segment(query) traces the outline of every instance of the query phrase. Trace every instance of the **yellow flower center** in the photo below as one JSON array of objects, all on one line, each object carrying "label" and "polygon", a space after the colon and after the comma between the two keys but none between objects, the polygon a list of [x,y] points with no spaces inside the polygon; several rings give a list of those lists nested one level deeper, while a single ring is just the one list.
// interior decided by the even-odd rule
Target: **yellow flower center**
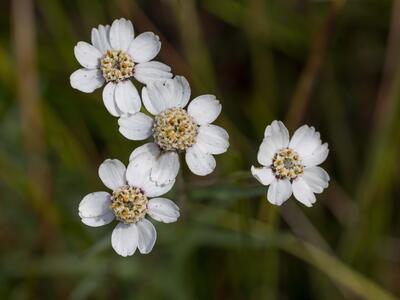
[{"label": "yellow flower center", "polygon": [[104,77],[107,82],[113,81],[118,82],[129,78],[133,76],[134,63],[130,55],[123,51],[117,50],[108,50],[101,60],[101,69]]},{"label": "yellow flower center", "polygon": [[124,186],[113,192],[111,199],[111,208],[113,212],[116,217],[116,219],[126,224],[135,223],[141,220],[145,217],[147,210],[148,199],[140,189],[134,187],[128,186]]},{"label": "yellow flower center", "polygon": [[153,136],[157,144],[165,151],[183,151],[195,144],[198,131],[198,126],[192,117],[182,108],[172,108],[164,111],[155,117],[153,129]]},{"label": "yellow flower center", "polygon": [[276,178],[281,179],[288,179],[292,181],[304,172],[304,167],[301,163],[299,156],[295,151],[289,148],[280,149],[274,156],[272,163],[271,168]]}]

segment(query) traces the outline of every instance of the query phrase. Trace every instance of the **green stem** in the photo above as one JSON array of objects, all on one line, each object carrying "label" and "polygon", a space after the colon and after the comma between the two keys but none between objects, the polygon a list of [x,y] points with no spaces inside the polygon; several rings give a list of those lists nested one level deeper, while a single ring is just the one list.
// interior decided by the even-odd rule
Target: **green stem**
[{"label": "green stem", "polygon": [[[249,220],[249,229],[248,233],[249,237],[259,241],[264,242],[266,246],[275,247],[304,261],[318,269],[341,287],[345,287],[355,294],[363,299],[372,300],[394,300],[397,298],[388,291],[384,289],[377,284],[358,272],[353,270],[335,256],[307,242],[300,240],[289,233],[283,233],[271,232],[269,225],[257,220]],[[238,217],[235,213],[225,212],[221,212],[223,218],[215,221],[214,225],[237,232],[241,230],[237,226],[236,221]],[[202,207],[202,210],[207,210],[207,207]],[[269,231],[268,236],[264,233]],[[216,208],[211,208],[215,212]]]}]

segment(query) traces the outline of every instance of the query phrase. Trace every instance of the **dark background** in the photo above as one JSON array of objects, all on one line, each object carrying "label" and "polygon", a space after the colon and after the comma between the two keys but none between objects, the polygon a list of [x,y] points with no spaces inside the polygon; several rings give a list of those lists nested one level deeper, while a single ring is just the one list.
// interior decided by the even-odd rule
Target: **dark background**
[{"label": "dark background", "polygon": [[[124,0],[17,0],[10,2],[1,0],[0,8],[0,299],[192,299],[393,299],[400,296],[399,150],[400,146],[400,1],[376,0],[163,0],[140,1]],[[193,97],[205,93],[216,94],[223,104],[223,111],[216,123],[229,130],[231,146],[227,153],[217,157],[217,171],[206,177],[193,176],[186,168],[170,196],[182,207],[182,218],[175,224],[156,224],[159,238],[151,254],[122,258],[115,254],[110,245],[111,225],[92,229],[81,223],[77,211],[79,202],[86,193],[104,189],[97,175],[97,167],[105,158],[117,158],[127,163],[130,152],[140,144],[125,139],[118,131],[117,120],[106,111],[101,99],[101,89],[86,95],[69,87],[69,75],[80,66],[73,56],[73,47],[79,40],[90,41],[90,28],[109,23],[120,17],[131,18],[136,32],[153,31],[159,35],[163,44],[158,59],[170,65],[174,73],[186,76],[191,84]],[[300,124],[314,125],[331,148],[330,154],[323,166],[332,177],[329,188],[321,194],[313,208],[306,208],[292,198],[283,207],[274,207],[265,200],[266,190],[251,177],[249,167],[254,164],[265,126],[275,119],[283,120],[292,133]]]}]

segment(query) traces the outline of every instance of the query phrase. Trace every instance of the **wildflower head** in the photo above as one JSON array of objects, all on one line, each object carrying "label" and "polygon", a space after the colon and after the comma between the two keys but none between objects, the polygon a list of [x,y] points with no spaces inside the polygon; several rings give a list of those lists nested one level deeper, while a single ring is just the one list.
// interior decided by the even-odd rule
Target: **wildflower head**
[{"label": "wildflower head", "polygon": [[102,58],[100,67],[104,78],[107,82],[113,81],[114,82],[118,82],[129,78],[133,76],[134,64],[133,60],[128,53],[118,50],[108,50]]},{"label": "wildflower head", "polygon": [[148,199],[144,193],[138,188],[133,187],[126,185],[116,190],[112,193],[111,200],[111,208],[117,220],[118,220],[126,224],[135,223],[141,220],[145,217],[147,210]]},{"label": "wildflower head", "polygon": [[182,108],[170,108],[160,113],[159,115],[155,116],[153,128],[153,135],[156,143],[165,151],[183,151],[195,144],[198,131],[198,126],[192,117]]}]

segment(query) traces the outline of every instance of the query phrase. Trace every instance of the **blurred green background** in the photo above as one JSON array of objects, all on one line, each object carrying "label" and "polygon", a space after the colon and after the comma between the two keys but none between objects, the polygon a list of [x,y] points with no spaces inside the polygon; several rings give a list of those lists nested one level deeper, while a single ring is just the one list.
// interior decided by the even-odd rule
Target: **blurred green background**
[{"label": "blurred green background", "polygon": [[[400,207],[399,203],[400,93],[400,1],[378,0],[117,0],[3,0],[0,4],[0,257],[0,299],[333,299],[397,299],[400,295]],[[120,17],[131,19],[137,32],[153,31],[159,35],[163,43],[158,59],[172,66],[174,73],[186,76],[191,84],[193,97],[205,93],[216,94],[223,104],[223,112],[216,123],[226,128],[230,134],[231,147],[227,153],[217,157],[217,171],[205,178],[194,176],[186,168],[169,197],[178,202],[182,210],[182,218],[175,224],[156,224],[159,238],[151,254],[123,258],[115,254],[110,245],[111,224],[100,228],[90,228],[81,223],[77,212],[78,204],[84,195],[104,188],[97,174],[98,165],[106,158],[118,158],[126,162],[131,151],[140,144],[125,139],[119,134],[116,120],[106,111],[101,99],[101,89],[92,94],[84,94],[69,87],[69,75],[79,67],[73,55],[73,47],[80,40],[89,41],[91,28]],[[316,127],[330,146],[331,153],[323,166],[331,176],[331,184],[310,210],[291,198],[283,207],[274,207],[265,200],[266,190],[251,177],[249,167],[254,164],[265,126],[275,119],[284,120],[291,132],[305,123]]]}]

